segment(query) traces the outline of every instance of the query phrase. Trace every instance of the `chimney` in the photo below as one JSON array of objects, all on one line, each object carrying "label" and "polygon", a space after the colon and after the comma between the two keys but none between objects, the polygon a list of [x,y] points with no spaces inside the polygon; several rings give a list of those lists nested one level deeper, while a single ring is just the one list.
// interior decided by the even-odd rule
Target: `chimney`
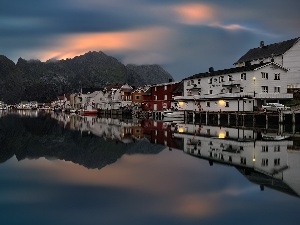
[{"label": "chimney", "polygon": [[212,67],[210,67],[209,70],[210,73],[213,73],[214,72],[214,68]]},{"label": "chimney", "polygon": [[169,81],[169,83],[173,82],[173,79],[170,78]]},{"label": "chimney", "polygon": [[260,41],[260,48],[263,48],[264,46],[264,41]]}]

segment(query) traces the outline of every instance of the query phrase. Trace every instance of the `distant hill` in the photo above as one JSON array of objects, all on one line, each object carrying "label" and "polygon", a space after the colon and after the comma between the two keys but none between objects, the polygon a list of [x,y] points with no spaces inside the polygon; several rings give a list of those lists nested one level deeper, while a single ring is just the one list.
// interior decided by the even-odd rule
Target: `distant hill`
[{"label": "distant hill", "polygon": [[107,85],[111,85],[117,83],[127,83],[133,86],[142,86],[146,84],[154,84],[167,82],[174,78],[159,65],[136,65],[130,64],[126,66],[113,57],[109,56],[102,52],[97,52],[93,51],[70,59],[60,60],[50,60],[43,62],[36,60],[27,60],[20,58],[16,64],[11,60],[4,56],[0,56],[0,100],[9,103],[17,103],[21,101],[27,101],[36,100],[39,102],[48,102],[65,93],[69,93],[77,91],[82,87],[89,88],[101,88]]}]

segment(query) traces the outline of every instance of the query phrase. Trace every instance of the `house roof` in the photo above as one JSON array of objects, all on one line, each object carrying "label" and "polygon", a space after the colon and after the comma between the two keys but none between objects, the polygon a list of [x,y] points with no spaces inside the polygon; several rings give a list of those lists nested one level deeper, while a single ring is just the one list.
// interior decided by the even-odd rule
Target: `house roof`
[{"label": "house roof", "polygon": [[94,93],[92,92],[103,90],[100,88],[82,88],[82,89],[81,93],[83,94]]},{"label": "house roof", "polygon": [[236,62],[235,64],[259,59],[266,58],[274,56],[282,55],[283,54],[291,48],[299,39],[299,38],[300,37],[296,38],[281,42],[268,45],[264,45],[261,47],[251,49]]},{"label": "house roof", "polygon": [[183,81],[182,81],[172,90],[172,94],[174,94],[183,93],[184,89]]},{"label": "house roof", "polygon": [[257,64],[241,67],[237,67],[226,69],[214,71],[211,72],[199,73],[184,79],[185,80],[194,79],[198,78],[215,76],[222,75],[226,75],[236,73],[240,73],[244,72],[257,70],[261,68],[265,67],[272,64],[277,66],[282,69],[287,70],[278,64],[273,62],[266,62],[268,63],[263,63]]}]

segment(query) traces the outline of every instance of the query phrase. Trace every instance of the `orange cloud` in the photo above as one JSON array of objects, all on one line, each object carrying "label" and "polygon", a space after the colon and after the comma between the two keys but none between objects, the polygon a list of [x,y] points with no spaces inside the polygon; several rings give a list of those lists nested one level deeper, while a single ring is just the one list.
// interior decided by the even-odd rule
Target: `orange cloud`
[{"label": "orange cloud", "polygon": [[123,50],[134,51],[148,50],[152,51],[159,50],[161,46],[166,43],[170,34],[169,28],[155,27],[145,29],[120,32],[92,33],[77,34],[67,35],[61,37],[57,39],[56,47],[50,49],[46,49],[39,53],[39,58],[43,61],[53,58],[59,59],[72,58],[75,56],[80,55],[89,51],[125,51]]},{"label": "orange cloud", "polygon": [[188,24],[203,24],[211,22],[213,19],[215,14],[213,8],[207,5],[201,4],[184,4],[186,5],[181,5],[173,6],[173,11],[178,15],[178,19],[183,23]]}]

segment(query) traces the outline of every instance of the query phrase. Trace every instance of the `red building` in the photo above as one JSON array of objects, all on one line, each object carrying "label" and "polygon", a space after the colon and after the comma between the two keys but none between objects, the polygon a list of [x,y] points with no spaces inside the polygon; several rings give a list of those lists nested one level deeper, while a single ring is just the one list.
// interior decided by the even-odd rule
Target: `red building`
[{"label": "red building", "polygon": [[178,86],[182,83],[180,82],[169,82],[171,83],[167,83],[157,84],[152,86],[144,93],[143,97],[142,110],[147,111],[163,111],[171,107],[171,102],[173,101],[173,97],[176,96],[181,95],[182,93],[175,90],[178,90]]},{"label": "red building", "polygon": [[143,133],[146,138],[152,143],[161,145],[168,146],[171,151],[172,148],[179,149],[183,149],[183,143],[182,139],[178,139],[173,137],[171,126],[173,126],[169,124],[161,121],[148,120],[144,120],[140,123],[143,128]]}]

